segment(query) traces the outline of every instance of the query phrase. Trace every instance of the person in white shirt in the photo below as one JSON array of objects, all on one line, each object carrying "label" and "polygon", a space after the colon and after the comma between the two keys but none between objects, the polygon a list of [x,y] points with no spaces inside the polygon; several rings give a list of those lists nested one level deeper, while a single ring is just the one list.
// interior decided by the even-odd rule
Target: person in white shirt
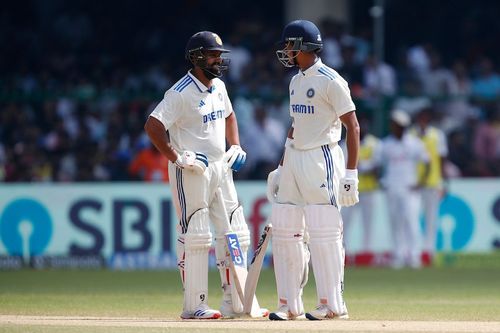
[{"label": "person in white shirt", "polygon": [[[236,118],[224,84],[219,78],[227,67],[227,59],[221,57],[222,53],[230,52],[225,49],[219,36],[213,32],[204,31],[194,34],[189,40],[186,47],[186,58],[194,67],[167,91],[163,99],[151,113],[145,125],[145,130],[153,143],[169,160],[169,172],[174,201],[179,221],[177,247],[178,264],[184,289],[183,319],[216,319],[222,317],[236,317],[244,311],[229,273],[224,234],[228,231],[226,227],[224,213],[230,220],[232,231],[238,235],[244,260],[250,243],[250,235],[234,185],[232,174],[227,168],[238,171],[245,162],[246,154],[239,145],[239,137]],[[209,221],[214,223],[216,235],[216,258],[221,277],[223,290],[223,299],[220,311],[208,308],[208,253],[212,239]],[[226,139],[232,147],[225,153]],[[220,187],[223,196],[218,195]]]},{"label": "person in white shirt", "polygon": [[[381,168],[383,175],[381,179],[381,184],[386,193],[390,223],[393,241],[393,268],[400,268],[406,265],[415,268],[421,267],[421,235],[419,225],[420,199],[420,189],[427,179],[429,172],[429,157],[422,141],[414,136],[407,134],[406,130],[411,122],[410,117],[405,111],[395,110],[391,114],[391,134],[383,139],[375,153],[375,164]],[[423,163],[425,169],[420,179],[418,175],[418,169],[419,163]]]},{"label": "person in white shirt", "polygon": [[[322,49],[321,33],[311,21],[299,20],[290,23],[284,28],[281,40],[283,49],[277,51],[278,60],[286,67],[298,67],[299,71],[291,80],[289,88],[290,112],[293,122],[289,132],[282,166],[268,174],[268,198],[273,201],[271,219],[273,226],[273,256],[278,295],[278,310],[269,315],[270,320],[291,320],[305,317],[301,290],[307,281],[309,254],[304,237],[307,233],[310,239],[308,243],[316,282],[318,299],[317,308],[305,314],[309,320],[349,318],[343,296],[344,262],[345,258],[342,240],[342,220],[339,208],[356,204],[359,200],[358,193],[357,165],[359,144],[359,126],[347,82],[334,70],[323,64],[317,53]],[[341,135],[342,123],[347,131],[347,171],[342,150],[338,145]]]}]

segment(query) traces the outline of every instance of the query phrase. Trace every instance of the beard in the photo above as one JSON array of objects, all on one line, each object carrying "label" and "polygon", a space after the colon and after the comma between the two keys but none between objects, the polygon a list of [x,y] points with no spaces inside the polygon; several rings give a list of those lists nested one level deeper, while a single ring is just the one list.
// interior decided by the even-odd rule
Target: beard
[{"label": "beard", "polygon": [[202,68],[204,74],[207,78],[207,79],[211,80],[215,78],[218,78],[222,76],[222,72],[221,67],[220,65],[211,65],[213,66]]}]

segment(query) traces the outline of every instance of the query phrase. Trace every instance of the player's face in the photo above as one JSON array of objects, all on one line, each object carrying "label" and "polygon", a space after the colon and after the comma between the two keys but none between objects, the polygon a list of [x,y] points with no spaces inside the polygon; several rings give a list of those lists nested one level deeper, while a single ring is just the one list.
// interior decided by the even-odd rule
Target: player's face
[{"label": "player's face", "polygon": [[222,57],[222,52],[214,50],[207,50],[203,52],[203,62],[200,67],[202,67],[205,72],[205,75],[210,79],[222,76],[223,71],[227,70],[228,66],[228,59]]},{"label": "player's face", "polygon": [[208,51],[205,53],[206,65],[206,69],[213,73],[218,77],[222,75],[221,65],[222,63],[221,52],[219,51],[215,51],[211,50],[213,51]]},{"label": "player's face", "polygon": [[210,50],[205,52],[206,62],[207,60],[207,66],[211,66],[215,64],[220,64],[222,63],[222,59],[221,55],[222,53],[223,52],[219,51]]}]

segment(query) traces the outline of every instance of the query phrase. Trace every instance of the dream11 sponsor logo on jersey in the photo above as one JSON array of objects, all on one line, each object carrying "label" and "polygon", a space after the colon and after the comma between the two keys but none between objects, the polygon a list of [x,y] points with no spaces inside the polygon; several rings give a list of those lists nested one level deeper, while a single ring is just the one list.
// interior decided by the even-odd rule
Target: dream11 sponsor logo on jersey
[{"label": "dream11 sponsor logo on jersey", "polygon": [[314,105],[295,104],[293,104],[291,105],[292,113],[307,114],[314,114]]},{"label": "dream11 sponsor logo on jersey", "polygon": [[[46,207],[38,201],[33,199],[22,198],[14,200],[5,206],[0,215],[0,238],[9,256],[20,258],[27,264],[40,268],[47,266],[52,267],[51,262],[61,267],[68,266],[79,266],[78,262],[63,262],[62,257],[80,258],[83,266],[102,265],[103,251],[105,247],[106,241],[113,241],[112,254],[145,253],[151,251],[153,235],[150,229],[150,207],[140,199],[112,199],[105,202],[99,199],[87,198],[74,201],[68,208],[68,222],[76,229],[74,233],[82,233],[91,238],[89,245],[83,245],[76,241],[70,241],[67,250],[56,259],[47,261],[46,250],[53,238],[54,232],[54,221]],[[160,230],[159,235],[162,254],[171,252],[171,200],[160,200],[159,210]],[[104,205],[109,202],[111,206],[112,231],[107,240],[104,233],[98,225],[106,225],[101,221],[108,220],[107,216],[99,215],[104,209]],[[127,224],[124,213],[134,211],[135,219]],[[17,268],[22,264],[15,264],[5,258],[6,267]],[[127,244],[126,232],[129,236],[133,233],[134,245]],[[88,262],[90,257],[100,258],[96,261]],[[93,220],[88,216],[94,216]]]},{"label": "dream11 sponsor logo on jersey", "polygon": [[203,115],[202,120],[204,124],[208,122],[214,121],[218,119],[223,119],[224,117],[224,110],[216,110],[218,111],[213,111],[207,114]]}]

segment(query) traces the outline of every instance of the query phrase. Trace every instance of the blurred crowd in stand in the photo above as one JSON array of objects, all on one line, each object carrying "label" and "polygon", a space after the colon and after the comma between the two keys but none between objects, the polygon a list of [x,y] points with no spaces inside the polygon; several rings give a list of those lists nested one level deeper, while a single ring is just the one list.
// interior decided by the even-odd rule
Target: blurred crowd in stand
[{"label": "blurred crowd in stand", "polygon": [[[68,11],[51,23],[49,33],[21,27],[10,15],[0,17],[0,42],[2,46],[0,86],[0,182],[24,182],[119,181],[130,180],[167,181],[166,160],[151,147],[143,131],[143,125],[148,115],[175,79],[189,68],[182,56],[186,39],[198,29],[185,23],[178,26],[184,33],[166,32],[148,25],[137,30],[129,45],[105,45],[110,37],[100,34],[92,17],[78,11]],[[444,59],[442,47],[427,42],[398,46],[390,61],[382,62],[373,55],[370,30],[366,29],[351,33],[342,25],[329,19],[320,23],[324,45],[321,55],[323,61],[338,71],[348,82],[360,116],[372,119],[373,134],[382,137],[388,132],[389,109],[402,109],[413,117],[423,109],[431,110],[433,124],[446,134],[448,145],[448,158],[446,169],[450,177],[500,177],[500,82],[498,54],[487,54],[479,45],[469,45],[474,52],[466,52]],[[282,24],[281,20],[268,16],[251,15],[223,29],[220,25],[201,27],[219,32],[227,48],[232,49],[230,70],[224,78],[239,120],[241,144],[248,154],[248,164],[235,176],[239,179],[264,179],[280,159],[290,120],[288,112],[287,83],[296,70],[284,72],[274,53]],[[108,26],[109,33],[119,34],[124,22],[116,22],[117,27]],[[51,45],[42,43],[41,34],[50,36]],[[140,39],[143,49],[133,49]]]}]

